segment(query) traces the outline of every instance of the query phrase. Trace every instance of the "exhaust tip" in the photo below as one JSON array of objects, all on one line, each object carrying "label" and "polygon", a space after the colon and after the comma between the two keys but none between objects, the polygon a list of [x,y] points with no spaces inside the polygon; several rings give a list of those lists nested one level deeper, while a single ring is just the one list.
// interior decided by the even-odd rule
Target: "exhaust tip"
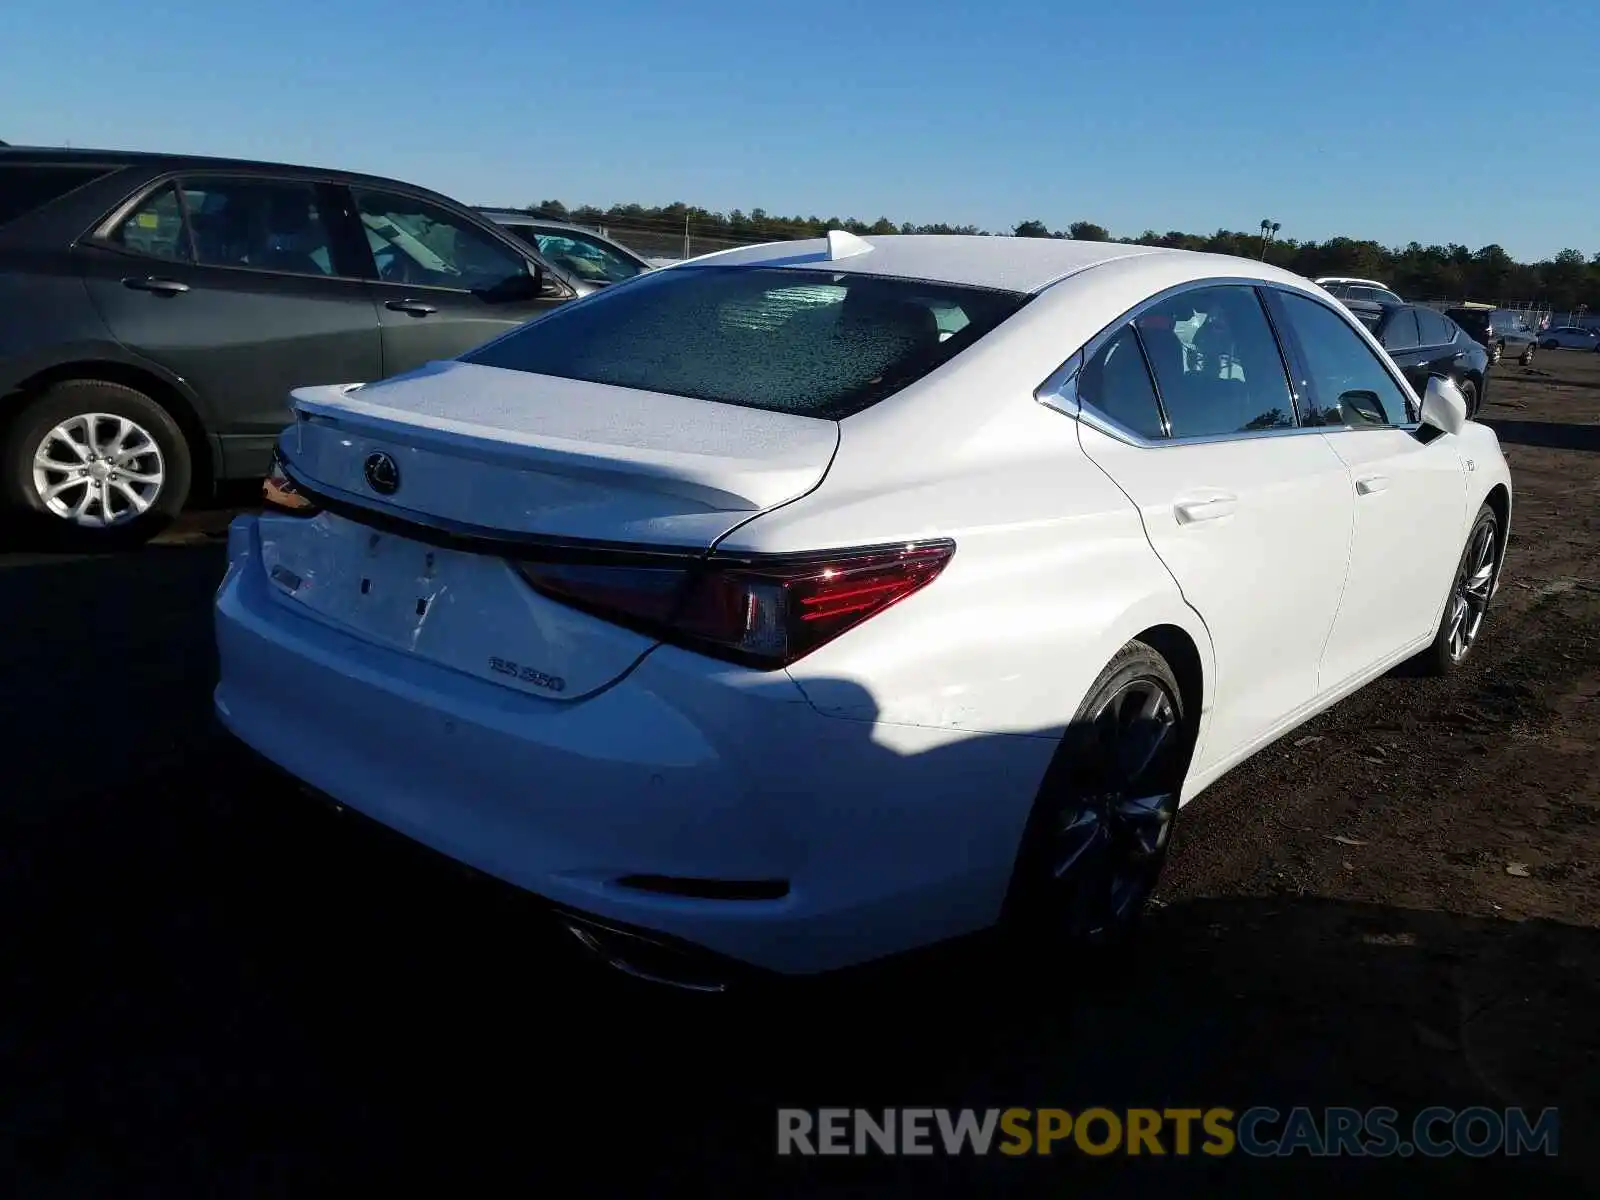
[{"label": "exhaust tip", "polygon": [[727,991],[729,980],[709,959],[633,932],[621,930],[592,919],[563,915],[561,919],[566,930],[589,952],[614,970],[650,983],[704,993],[720,993]]}]

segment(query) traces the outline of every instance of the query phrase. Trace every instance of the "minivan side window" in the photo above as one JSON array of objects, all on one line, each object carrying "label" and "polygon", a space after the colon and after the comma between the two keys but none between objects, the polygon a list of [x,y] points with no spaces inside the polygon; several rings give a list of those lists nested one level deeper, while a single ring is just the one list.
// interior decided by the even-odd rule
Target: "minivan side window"
[{"label": "minivan side window", "polygon": [[174,262],[192,262],[191,246],[176,188],[170,182],[152,193],[111,232],[109,240],[131,251]]},{"label": "minivan side window", "polygon": [[491,293],[518,277],[530,274],[527,262],[471,222],[434,204],[404,195],[356,187],[351,190],[372,252],[378,278],[385,282]]},{"label": "minivan side window", "polygon": [[183,180],[182,191],[198,263],[209,266],[240,267],[298,275],[329,276],[335,274],[332,239],[318,206],[316,187],[310,183],[286,180],[193,177]]},{"label": "minivan side window", "polygon": [[1360,428],[1411,425],[1417,421],[1416,402],[1408,389],[1402,388],[1369,345],[1345,319],[1326,306],[1298,293],[1275,291],[1274,302],[1289,327],[1305,361],[1305,378],[1297,380],[1297,391],[1304,399],[1303,424]]}]

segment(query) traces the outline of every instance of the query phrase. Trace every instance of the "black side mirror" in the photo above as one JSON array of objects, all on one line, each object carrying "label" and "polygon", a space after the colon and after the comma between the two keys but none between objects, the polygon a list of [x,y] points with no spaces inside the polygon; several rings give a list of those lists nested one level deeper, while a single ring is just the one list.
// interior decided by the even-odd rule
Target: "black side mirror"
[{"label": "black side mirror", "polygon": [[564,298],[568,291],[561,282],[534,264],[529,264],[530,273],[520,273],[506,278],[492,288],[480,290],[478,294],[485,300],[494,303],[515,303],[550,298]]}]

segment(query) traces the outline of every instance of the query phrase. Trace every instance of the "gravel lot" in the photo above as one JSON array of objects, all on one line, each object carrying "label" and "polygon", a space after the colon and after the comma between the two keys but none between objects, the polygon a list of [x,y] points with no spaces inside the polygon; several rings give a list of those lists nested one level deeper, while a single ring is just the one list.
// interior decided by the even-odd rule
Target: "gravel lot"
[{"label": "gravel lot", "polygon": [[[1424,1172],[1428,1183],[1570,1196],[1600,1183],[1600,563],[1600,355],[1545,351],[1533,368],[1497,368],[1485,417],[1500,429],[1518,486],[1506,580],[1470,667],[1450,682],[1386,678],[1258,756],[1184,810],[1176,858],[1136,951],[1025,975],[978,943],[755,1001],[705,1000],[635,986],[579,962],[525,898],[309,802],[253,766],[212,724],[210,598],[221,572],[223,511],[197,514],[162,544],[119,557],[0,554],[0,709],[9,748],[0,805],[0,1194],[19,1196],[298,1196],[405,1181],[456,1196],[554,1183],[582,1195],[684,1184],[706,1194],[932,1194],[1046,1185],[1090,1194],[1147,1193],[1156,1185],[1278,1196],[1286,1186]],[[1088,1160],[777,1160],[773,1154],[776,1105],[1148,1106],[1561,1106],[1561,1155],[1553,1160]]]}]

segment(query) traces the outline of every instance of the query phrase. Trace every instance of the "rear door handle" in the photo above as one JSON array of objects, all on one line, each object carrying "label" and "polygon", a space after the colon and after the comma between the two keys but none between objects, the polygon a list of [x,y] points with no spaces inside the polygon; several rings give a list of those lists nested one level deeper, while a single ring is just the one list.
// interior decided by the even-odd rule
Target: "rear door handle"
[{"label": "rear door handle", "polygon": [[1356,479],[1356,489],[1359,495],[1368,495],[1383,492],[1390,486],[1388,477],[1380,475],[1375,475]]},{"label": "rear door handle", "polygon": [[176,280],[154,277],[130,277],[122,280],[123,285],[131,289],[166,295],[175,295],[189,291],[189,285]]},{"label": "rear door handle", "polygon": [[407,299],[386,301],[385,307],[393,311],[403,312],[416,317],[423,317],[437,312],[436,308],[418,301]]},{"label": "rear door handle", "polygon": [[1202,498],[1176,501],[1174,508],[1179,524],[1189,524],[1218,519],[1232,515],[1237,510],[1237,497],[1230,495],[1218,495]]}]

